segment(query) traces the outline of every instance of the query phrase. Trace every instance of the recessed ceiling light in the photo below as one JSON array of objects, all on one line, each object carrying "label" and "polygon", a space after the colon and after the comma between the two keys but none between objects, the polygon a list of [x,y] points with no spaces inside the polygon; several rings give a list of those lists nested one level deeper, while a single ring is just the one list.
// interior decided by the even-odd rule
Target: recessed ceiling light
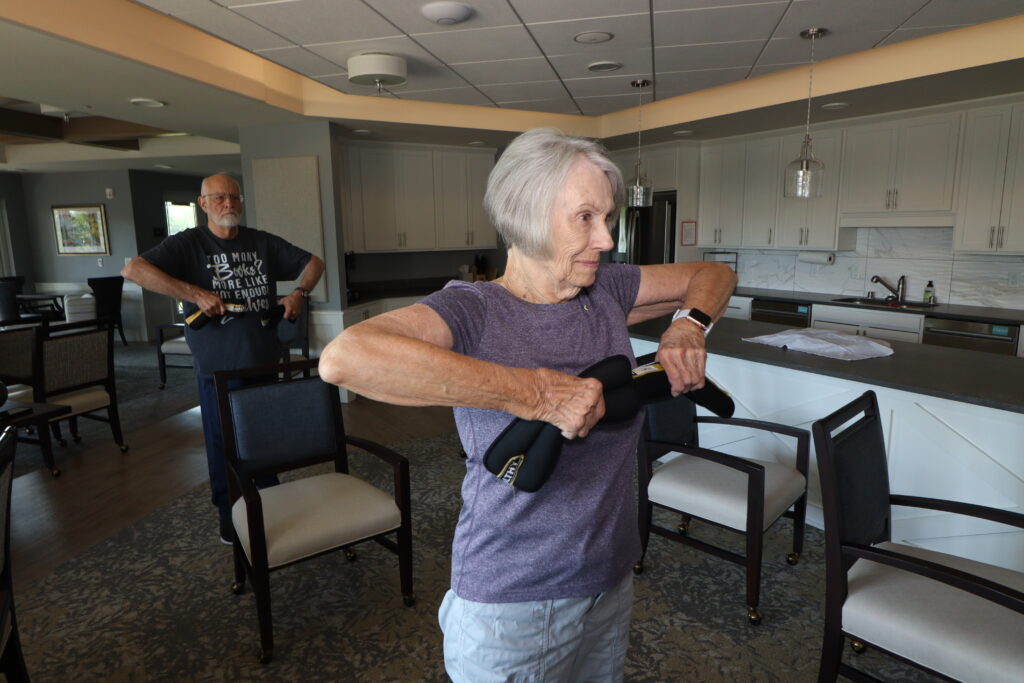
[{"label": "recessed ceiling light", "polygon": [[154,137],[171,137],[187,136],[192,135],[186,132],[166,132],[164,133],[159,133]]},{"label": "recessed ceiling light", "polygon": [[355,129],[351,132],[356,135],[368,135],[372,132],[371,131],[367,129]]},{"label": "recessed ceiling light", "polygon": [[161,108],[166,106],[166,102],[160,101],[155,99],[142,97],[134,97],[129,100],[130,103],[136,106],[151,108]]},{"label": "recessed ceiling light", "polygon": [[174,167],[173,165],[165,164],[154,164],[154,168],[163,169],[173,169]]},{"label": "recessed ceiling light", "polygon": [[467,20],[473,16],[474,10],[470,7],[461,3],[448,1],[439,1],[437,2],[431,2],[421,7],[421,13],[429,20],[442,25],[453,25]]},{"label": "recessed ceiling light", "polygon": [[587,67],[590,72],[608,72],[620,69],[623,65],[617,62],[605,60],[606,61],[599,61],[591,63]]},{"label": "recessed ceiling light", "polygon": [[592,44],[603,43],[611,40],[614,36],[612,33],[600,31],[588,31],[577,34],[574,38],[574,41],[583,44]]},{"label": "recessed ceiling light", "polygon": [[845,109],[850,107],[849,103],[845,102],[838,101],[836,102],[831,102],[823,104],[820,108],[823,110],[840,110]]},{"label": "recessed ceiling light", "polygon": [[673,135],[680,136],[688,136],[693,134],[693,130],[682,129],[680,130],[673,131]]},{"label": "recessed ceiling light", "polygon": [[481,141],[477,140],[479,141],[471,141],[467,143],[470,146],[485,146],[485,141]]}]

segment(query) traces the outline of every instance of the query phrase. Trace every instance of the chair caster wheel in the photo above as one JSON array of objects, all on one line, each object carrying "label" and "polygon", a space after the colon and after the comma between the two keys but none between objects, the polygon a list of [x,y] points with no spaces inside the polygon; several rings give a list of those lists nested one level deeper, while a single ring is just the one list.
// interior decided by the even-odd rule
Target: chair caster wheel
[{"label": "chair caster wheel", "polygon": [[799,563],[800,553],[791,553],[786,556],[786,562],[790,565],[795,565]]},{"label": "chair caster wheel", "polygon": [[747,616],[748,622],[752,625],[760,625],[762,621],[762,617],[756,608],[748,608]]},{"label": "chair caster wheel", "polygon": [[165,388],[165,384],[162,383],[158,385],[158,390],[162,390]]},{"label": "chair caster wheel", "polygon": [[415,596],[410,594],[411,595],[403,595],[402,598],[403,604],[407,607],[411,607],[415,605],[416,601]]},{"label": "chair caster wheel", "polygon": [[643,573],[644,567],[642,561],[637,561],[633,567],[633,571],[634,575],[639,575]]},{"label": "chair caster wheel", "polygon": [[124,453],[128,451],[129,450],[129,446],[125,444],[119,446],[119,448],[120,452]]},{"label": "chair caster wheel", "polygon": [[347,560],[351,562],[356,561],[358,555],[353,550],[345,548],[345,556]]},{"label": "chair caster wheel", "polygon": [[244,591],[244,582],[233,582],[231,586],[231,590],[233,594],[238,595],[242,594]]},{"label": "chair caster wheel", "polygon": [[52,478],[60,477],[61,471],[58,467],[53,467],[50,472]]},{"label": "chair caster wheel", "polygon": [[272,658],[272,651],[267,651],[260,649],[257,653],[257,660],[259,664],[264,665],[268,664]]},{"label": "chair caster wheel", "polygon": [[851,649],[857,654],[861,654],[866,651],[867,647],[863,642],[855,640],[851,640],[850,645]]},{"label": "chair caster wheel", "polygon": [[677,526],[676,530],[678,534],[682,535],[686,535],[688,533],[689,523],[682,523]]}]

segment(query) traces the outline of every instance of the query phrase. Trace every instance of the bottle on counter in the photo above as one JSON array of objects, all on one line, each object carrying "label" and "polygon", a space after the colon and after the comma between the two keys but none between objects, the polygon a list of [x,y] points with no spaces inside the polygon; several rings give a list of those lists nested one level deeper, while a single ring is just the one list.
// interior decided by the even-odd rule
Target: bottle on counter
[{"label": "bottle on counter", "polygon": [[936,303],[935,288],[933,282],[930,279],[924,289],[923,300],[925,303],[929,303],[933,304]]}]

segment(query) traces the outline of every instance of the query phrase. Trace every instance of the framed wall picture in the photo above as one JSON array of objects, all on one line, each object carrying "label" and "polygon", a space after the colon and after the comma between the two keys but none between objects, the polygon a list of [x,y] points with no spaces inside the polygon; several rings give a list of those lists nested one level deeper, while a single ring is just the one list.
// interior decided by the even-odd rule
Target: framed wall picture
[{"label": "framed wall picture", "polygon": [[58,254],[109,254],[110,250],[104,205],[82,205],[80,206],[56,206],[52,207]]},{"label": "framed wall picture", "polygon": [[697,243],[697,222],[693,220],[681,220],[680,239],[680,246],[695,246]]}]

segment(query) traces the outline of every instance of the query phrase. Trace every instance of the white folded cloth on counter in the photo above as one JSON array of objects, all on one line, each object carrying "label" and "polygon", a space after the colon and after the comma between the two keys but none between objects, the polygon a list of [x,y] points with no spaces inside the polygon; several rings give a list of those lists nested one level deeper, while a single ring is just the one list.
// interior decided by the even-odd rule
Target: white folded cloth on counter
[{"label": "white folded cloth on counter", "polygon": [[758,343],[844,360],[857,360],[891,355],[895,353],[887,342],[831,330],[807,328],[794,328],[777,333],[750,338],[744,338],[743,341]]}]

